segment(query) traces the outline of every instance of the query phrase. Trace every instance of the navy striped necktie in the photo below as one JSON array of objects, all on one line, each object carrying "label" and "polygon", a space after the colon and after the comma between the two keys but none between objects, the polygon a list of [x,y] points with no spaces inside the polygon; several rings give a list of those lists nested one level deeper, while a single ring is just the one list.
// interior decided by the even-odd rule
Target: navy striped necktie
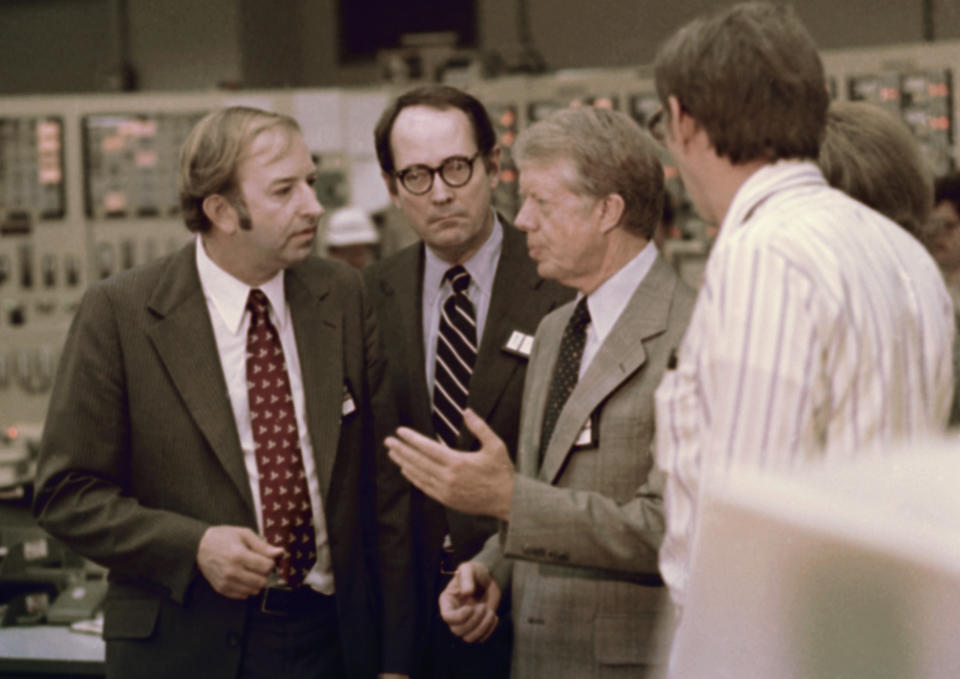
[{"label": "navy striped necktie", "polygon": [[470,381],[477,355],[477,335],[474,305],[465,293],[470,283],[470,275],[461,264],[450,268],[443,278],[450,281],[453,291],[443,303],[437,339],[436,364],[433,397],[433,422],[437,437],[451,447],[455,447],[463,419],[463,412],[466,407]]}]

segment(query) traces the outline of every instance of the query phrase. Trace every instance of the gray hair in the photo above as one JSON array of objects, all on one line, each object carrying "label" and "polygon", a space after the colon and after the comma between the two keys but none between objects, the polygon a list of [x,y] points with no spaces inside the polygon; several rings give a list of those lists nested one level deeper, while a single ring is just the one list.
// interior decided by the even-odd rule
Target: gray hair
[{"label": "gray hair", "polygon": [[528,162],[565,160],[570,162],[576,173],[574,184],[568,188],[575,193],[596,198],[618,193],[625,203],[621,224],[627,229],[647,239],[651,239],[661,215],[664,193],[664,172],[658,156],[658,146],[649,134],[627,115],[616,111],[592,107],[579,107],[560,110],[529,127],[520,134],[514,148],[514,155],[520,168]]}]

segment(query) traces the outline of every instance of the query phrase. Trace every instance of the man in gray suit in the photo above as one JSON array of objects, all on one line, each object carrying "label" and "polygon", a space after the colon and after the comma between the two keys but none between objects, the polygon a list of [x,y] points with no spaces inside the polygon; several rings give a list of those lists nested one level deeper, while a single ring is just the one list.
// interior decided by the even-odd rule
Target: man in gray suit
[{"label": "man in gray suit", "polygon": [[[110,568],[104,623],[107,676],[119,679],[189,677],[216,679],[363,677],[408,672],[413,622],[408,521],[409,486],[379,452],[379,429],[394,419],[372,310],[357,272],[343,264],[310,258],[321,210],[313,186],[317,172],[297,123],[288,117],[241,106],[210,113],[192,130],[181,155],[180,200],[186,224],[198,237],[179,252],[93,286],[85,295],[67,339],[46,421],[37,474],[35,512],[42,526],[79,553]],[[365,527],[377,525],[379,543]]]},{"label": "man in gray suit", "polygon": [[[365,278],[377,315],[401,424],[432,435],[442,435],[451,446],[468,450],[477,445],[472,433],[461,426],[462,408],[468,406],[481,414],[512,450],[516,443],[523,383],[533,334],[544,314],[573,297],[573,291],[541,277],[527,253],[522,234],[491,206],[492,191],[498,181],[500,152],[489,116],[476,98],[454,87],[426,86],[403,93],[385,109],[374,132],[377,154],[390,197],[423,240],[366,270]],[[410,501],[421,615],[418,654],[422,659],[421,676],[436,679],[455,677],[506,677],[510,656],[508,624],[482,646],[468,646],[451,634],[438,616],[436,600],[458,564],[475,554],[497,527],[491,517],[465,515],[415,491]],[[466,358],[450,356],[442,328],[443,309],[452,297],[469,308],[472,351],[453,340],[460,349],[468,349]],[[445,272],[463,269],[467,282],[459,298]],[[446,359],[466,363],[453,385],[441,362]],[[449,407],[458,395],[464,400],[453,410]]]},{"label": "man in gray suit", "polygon": [[542,275],[578,289],[578,300],[550,313],[538,328],[525,385],[516,472],[502,441],[469,410],[464,420],[483,445],[476,454],[463,454],[404,427],[387,440],[391,456],[411,481],[429,495],[464,512],[497,516],[501,529],[472,561],[464,563],[440,598],[440,611],[454,633],[469,641],[485,638],[497,627],[496,604],[505,588],[512,590],[515,642],[512,665],[513,677],[639,676],[654,673],[667,649],[661,616],[669,616],[670,602],[657,570],[657,555],[663,532],[662,477],[654,466],[652,396],[692,313],[693,296],[650,241],[662,211],[663,173],[652,138],[624,114],[600,109],[580,108],[561,111],[525,130],[515,146],[524,201],[516,220]]}]

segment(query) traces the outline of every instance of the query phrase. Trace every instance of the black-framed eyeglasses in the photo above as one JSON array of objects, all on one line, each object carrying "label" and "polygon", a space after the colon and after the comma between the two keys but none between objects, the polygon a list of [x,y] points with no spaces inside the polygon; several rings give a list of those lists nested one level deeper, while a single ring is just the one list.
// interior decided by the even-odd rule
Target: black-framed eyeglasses
[{"label": "black-framed eyeglasses", "polygon": [[647,129],[653,138],[658,142],[662,144],[665,143],[664,117],[664,109],[660,106],[656,111],[646,122]]},{"label": "black-framed eyeglasses", "polygon": [[424,164],[416,164],[394,173],[406,190],[413,195],[422,195],[429,192],[434,182],[434,175],[438,172],[443,182],[449,187],[454,188],[461,187],[468,183],[472,177],[474,162],[481,155],[479,150],[472,157],[458,156],[447,157],[438,167],[431,167]]}]

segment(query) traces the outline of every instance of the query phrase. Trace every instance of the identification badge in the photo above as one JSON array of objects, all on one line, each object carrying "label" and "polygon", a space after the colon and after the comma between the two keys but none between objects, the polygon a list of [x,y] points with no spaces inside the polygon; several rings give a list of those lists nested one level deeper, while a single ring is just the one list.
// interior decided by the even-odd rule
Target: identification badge
[{"label": "identification badge", "polygon": [[522,332],[514,329],[502,349],[506,352],[524,358],[529,358],[531,353],[534,340],[533,336]]},{"label": "identification badge", "polygon": [[28,540],[23,543],[23,553],[25,561],[33,561],[47,558],[49,554],[48,546],[46,538],[39,538]]},{"label": "identification badge", "polygon": [[344,383],[343,390],[342,415],[344,418],[357,410],[355,402],[351,394],[348,386]]},{"label": "identification badge", "polygon": [[588,449],[596,449],[599,445],[599,415],[600,409],[598,408],[591,415],[584,424],[579,433],[573,445],[572,449],[576,451]]}]

